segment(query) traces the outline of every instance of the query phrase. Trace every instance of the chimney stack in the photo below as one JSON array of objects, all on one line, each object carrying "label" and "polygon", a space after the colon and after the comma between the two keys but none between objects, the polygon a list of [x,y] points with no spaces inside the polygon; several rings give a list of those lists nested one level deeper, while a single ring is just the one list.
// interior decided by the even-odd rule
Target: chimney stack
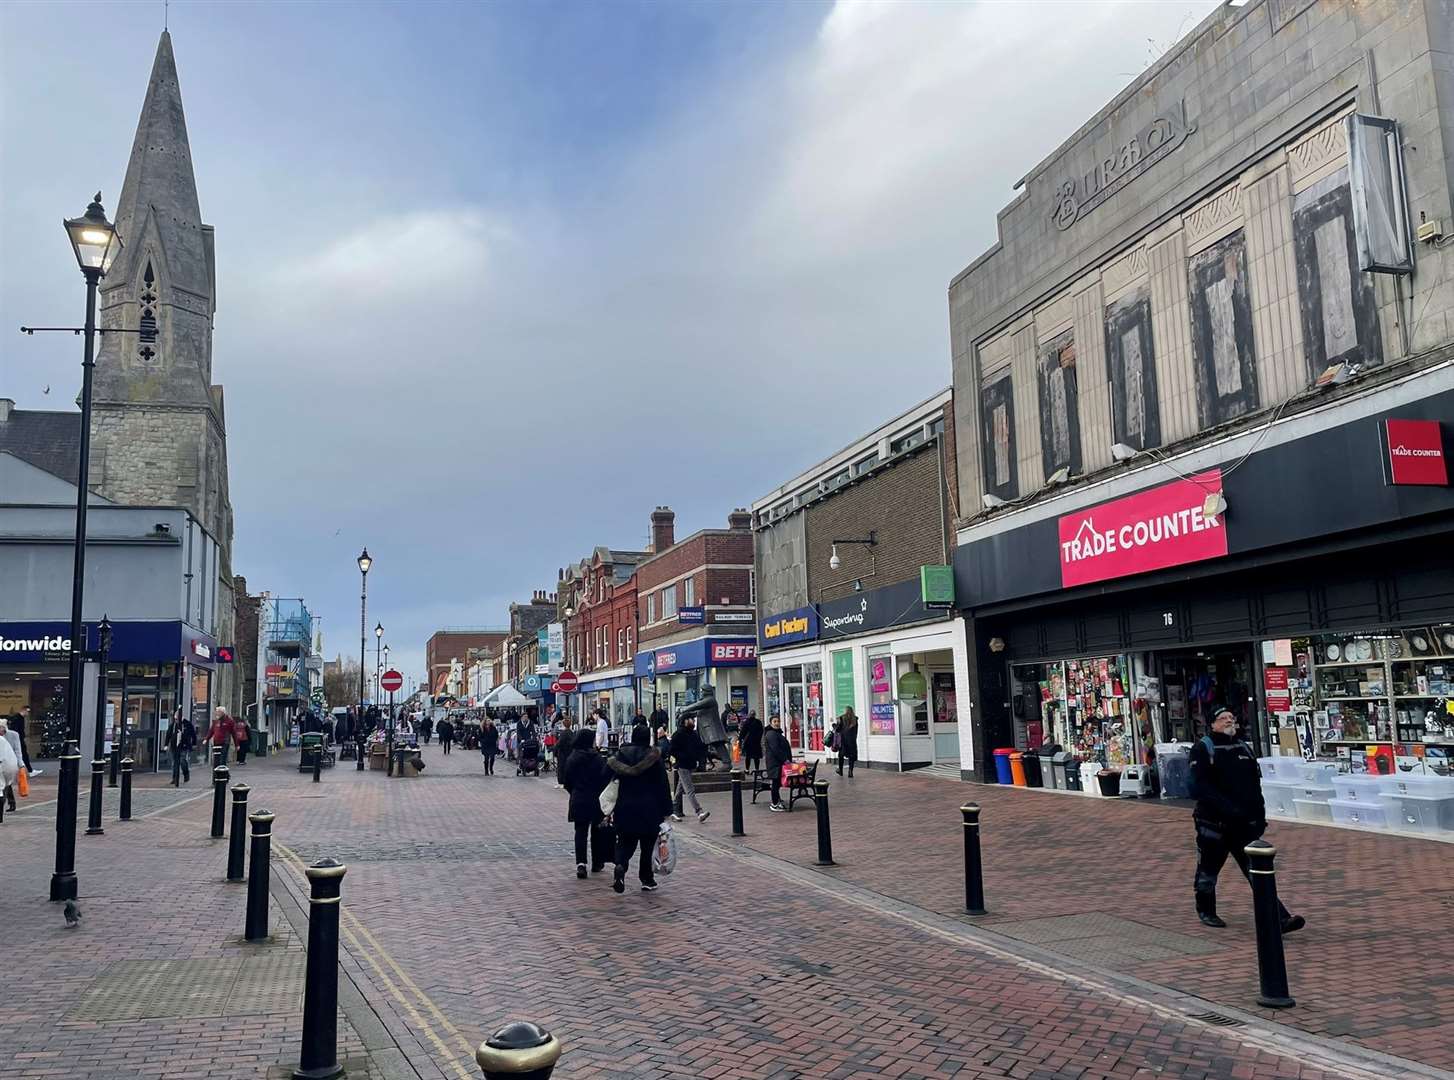
[{"label": "chimney stack", "polygon": [[735,508],[728,516],[728,529],[735,531],[745,531],[751,529],[752,517],[750,512],[743,508]]},{"label": "chimney stack", "polygon": [[13,399],[7,398],[0,398],[0,423],[7,423],[14,409],[15,403]]},{"label": "chimney stack", "polygon": [[651,525],[652,547],[653,553],[659,554],[674,545],[674,513],[668,506],[659,506],[651,513]]}]

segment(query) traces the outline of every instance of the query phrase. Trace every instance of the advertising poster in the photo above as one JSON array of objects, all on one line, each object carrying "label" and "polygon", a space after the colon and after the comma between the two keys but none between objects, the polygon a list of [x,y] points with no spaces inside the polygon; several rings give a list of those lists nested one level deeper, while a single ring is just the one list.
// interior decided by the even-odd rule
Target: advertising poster
[{"label": "advertising poster", "polygon": [[748,688],[744,686],[732,686],[730,690],[729,699],[732,709],[741,714],[745,715],[748,708]]},{"label": "advertising poster", "polygon": [[853,665],[853,655],[851,650],[839,650],[832,653],[832,672],[834,691],[834,703],[835,715],[841,715],[846,708],[855,708],[855,695]]},{"label": "advertising poster", "polygon": [[870,735],[894,735],[896,731],[895,710],[896,706],[892,703],[883,703],[870,706]]},{"label": "advertising poster", "polygon": [[869,660],[870,670],[871,692],[875,694],[885,694],[891,692],[891,687],[889,673],[889,665],[890,661],[888,657],[876,657]]}]

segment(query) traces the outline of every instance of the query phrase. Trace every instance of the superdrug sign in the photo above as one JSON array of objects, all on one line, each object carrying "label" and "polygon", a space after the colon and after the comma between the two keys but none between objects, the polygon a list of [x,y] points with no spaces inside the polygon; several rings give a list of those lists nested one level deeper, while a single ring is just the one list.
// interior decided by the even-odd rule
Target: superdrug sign
[{"label": "superdrug sign", "polygon": [[1204,516],[1203,505],[1208,495],[1222,492],[1221,469],[1215,469],[1059,518],[1059,555],[1062,587],[1070,587],[1138,574],[1227,555],[1228,551],[1227,529],[1224,518]]}]

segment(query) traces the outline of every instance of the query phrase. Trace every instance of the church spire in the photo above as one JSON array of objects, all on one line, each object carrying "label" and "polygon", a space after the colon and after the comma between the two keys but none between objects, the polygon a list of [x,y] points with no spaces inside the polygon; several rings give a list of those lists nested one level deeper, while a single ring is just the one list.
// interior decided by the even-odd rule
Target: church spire
[{"label": "church spire", "polygon": [[160,37],[116,213],[116,224],[125,244],[123,259],[128,262],[115,279],[133,277],[131,262],[142,258],[142,240],[153,227],[173,285],[210,299],[212,291],[209,251],[211,237],[204,234],[170,32],[164,30]]}]

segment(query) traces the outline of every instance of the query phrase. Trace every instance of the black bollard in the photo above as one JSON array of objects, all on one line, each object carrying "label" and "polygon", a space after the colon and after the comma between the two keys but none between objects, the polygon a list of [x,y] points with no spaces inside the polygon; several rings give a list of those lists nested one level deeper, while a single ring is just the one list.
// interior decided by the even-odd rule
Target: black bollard
[{"label": "black bollard", "polygon": [[1258,1003],[1268,1008],[1290,1008],[1296,1003],[1290,996],[1282,940],[1281,907],[1278,900],[1273,863],[1276,849],[1271,843],[1258,839],[1244,848],[1250,862],[1249,875],[1252,888],[1260,987]]},{"label": "black bollard", "polygon": [[827,794],[829,785],[827,780],[817,780],[814,785],[815,792],[814,799],[817,812],[818,853],[817,866],[835,866],[832,853],[828,800]]},{"label": "black bollard", "polygon": [[214,786],[211,829],[211,837],[220,838],[224,836],[226,801],[226,790],[230,774],[226,765],[216,765],[213,770],[213,782]]},{"label": "black bollard", "polygon": [[119,783],[119,767],[121,755],[118,742],[118,744],[114,744],[109,756],[109,769],[108,786],[112,788],[117,788]]},{"label": "black bollard", "polygon": [[251,824],[251,847],[249,864],[245,932],[245,940],[251,942],[267,941],[268,937],[268,909],[271,831],[274,815],[264,809],[251,814],[248,819]]},{"label": "black bollard", "polygon": [[102,759],[93,759],[91,766],[92,771],[88,819],[87,835],[103,835],[102,818],[102,795],[105,782],[104,773],[106,762]]},{"label": "black bollard", "polygon": [[313,750],[312,780],[315,784],[321,782],[321,767],[323,756],[323,748],[320,746]]},{"label": "black bollard", "polygon": [[960,806],[963,819],[965,878],[965,904],[967,913],[976,916],[985,915],[979,828],[980,807],[975,803]]},{"label": "black bollard", "polygon": [[740,837],[745,835],[742,797],[743,771],[739,769],[733,769],[731,775],[731,791],[732,827],[731,836]]},{"label": "black bollard", "polygon": [[233,797],[227,869],[227,881],[232,882],[242,882],[244,878],[245,848],[245,834],[247,826],[247,802],[250,788],[244,784],[237,784],[232,789]]},{"label": "black bollard", "polygon": [[305,869],[311,887],[302,1040],[299,1068],[292,1071],[293,1080],[330,1080],[343,1074],[345,1069],[337,1061],[338,963],[341,886],[347,867],[331,858],[325,858]]},{"label": "black bollard", "polygon": [[485,1080],[549,1080],[562,1052],[561,1044],[553,1035],[533,1023],[516,1021],[509,1024],[497,1031],[475,1051],[475,1059],[483,1071]]},{"label": "black bollard", "polygon": [[356,740],[356,771],[364,771],[366,767],[365,763],[366,753],[365,754],[366,742],[362,739]]},{"label": "black bollard", "polygon": [[134,763],[130,757],[122,758],[121,767],[121,775],[119,821],[131,821],[132,811],[132,783]]}]

